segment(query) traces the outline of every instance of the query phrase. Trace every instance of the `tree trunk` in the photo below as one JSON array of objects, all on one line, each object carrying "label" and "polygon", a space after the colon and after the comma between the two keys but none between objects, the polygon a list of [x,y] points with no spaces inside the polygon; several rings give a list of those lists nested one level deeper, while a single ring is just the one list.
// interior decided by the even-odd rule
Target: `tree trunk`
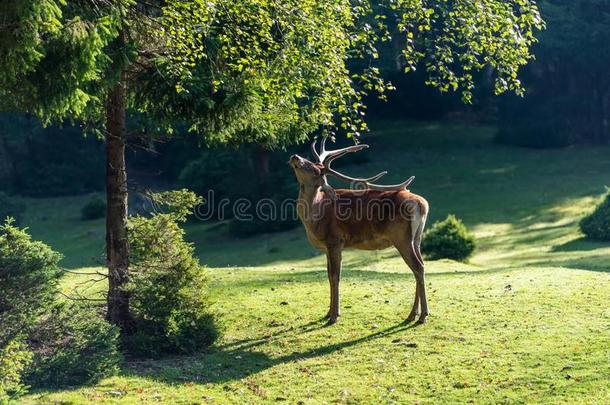
[{"label": "tree trunk", "polygon": [[129,297],[125,289],[129,274],[127,227],[128,201],[127,178],[125,159],[126,127],[125,117],[126,105],[126,90],[124,76],[122,75],[120,82],[109,91],[106,109],[107,126],[106,139],[106,152],[107,156],[106,167],[107,210],[106,229],[106,240],[109,286],[107,300],[107,320],[112,323],[121,327],[124,332],[130,322]]}]

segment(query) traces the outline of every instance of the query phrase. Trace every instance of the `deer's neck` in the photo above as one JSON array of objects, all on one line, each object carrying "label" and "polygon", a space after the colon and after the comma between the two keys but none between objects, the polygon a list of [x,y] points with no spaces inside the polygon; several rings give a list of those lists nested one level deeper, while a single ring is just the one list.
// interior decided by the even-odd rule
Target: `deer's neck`
[{"label": "deer's neck", "polygon": [[303,223],[306,226],[320,220],[323,212],[324,193],[321,190],[321,186],[300,185],[298,212],[300,218]]}]

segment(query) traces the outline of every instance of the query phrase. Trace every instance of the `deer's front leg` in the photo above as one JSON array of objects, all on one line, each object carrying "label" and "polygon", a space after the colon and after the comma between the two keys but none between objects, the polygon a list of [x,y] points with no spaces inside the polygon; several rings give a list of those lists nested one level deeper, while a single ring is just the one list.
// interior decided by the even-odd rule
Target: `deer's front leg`
[{"label": "deer's front leg", "polygon": [[340,246],[335,246],[327,248],[327,269],[330,286],[330,307],[328,315],[328,320],[329,324],[335,323],[340,314],[339,307],[339,288],[341,267],[342,255]]},{"label": "deer's front leg", "polygon": [[327,273],[330,289],[330,306],[328,311],[325,316],[326,319],[330,319],[331,314],[333,306],[333,297],[334,299],[332,286],[333,284],[333,279],[331,275],[332,274],[331,269],[330,258],[328,252],[327,253]]}]

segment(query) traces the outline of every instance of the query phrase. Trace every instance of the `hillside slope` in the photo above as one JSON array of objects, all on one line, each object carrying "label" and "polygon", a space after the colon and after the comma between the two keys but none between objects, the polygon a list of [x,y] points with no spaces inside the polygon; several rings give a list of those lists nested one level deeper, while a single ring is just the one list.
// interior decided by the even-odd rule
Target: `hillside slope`
[{"label": "hillside slope", "polygon": [[[491,141],[493,128],[388,122],[372,126],[368,163],[344,169],[353,176],[389,170],[388,182],[415,174],[412,190],[430,200],[433,221],[453,212],[473,229],[478,239],[477,252],[468,265],[443,260],[427,262],[431,317],[426,325],[404,324],[414,292],[414,279],[395,251],[346,252],[342,286],[342,315],[337,325],[326,328],[322,319],[329,301],[324,258],[308,245],[302,229],[242,240],[229,239],[222,224],[190,224],[188,231],[202,259],[210,268],[213,295],[225,326],[225,335],[216,347],[197,356],[127,363],[121,375],[101,381],[94,386],[30,394],[24,403],[208,403],[452,403],[473,401],[479,403],[609,403],[610,395],[610,246],[584,241],[577,228],[577,221],[596,204],[610,180],[610,148],[582,148],[542,151],[496,146]],[[79,223],[77,208],[84,198],[32,201],[26,221],[32,233],[66,254],[66,267],[93,266],[103,247],[102,222]],[[73,275],[65,279],[65,292],[77,287],[84,276]],[[89,293],[104,287],[96,284]]]}]

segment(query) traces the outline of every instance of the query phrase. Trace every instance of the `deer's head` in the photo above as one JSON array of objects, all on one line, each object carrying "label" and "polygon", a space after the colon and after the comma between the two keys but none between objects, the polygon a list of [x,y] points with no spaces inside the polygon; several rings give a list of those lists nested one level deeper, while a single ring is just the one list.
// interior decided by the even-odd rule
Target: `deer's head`
[{"label": "deer's head", "polygon": [[322,186],[324,183],[324,169],[323,165],[314,163],[296,154],[291,156],[289,163],[293,169],[299,183],[305,186]]},{"label": "deer's head", "polygon": [[370,178],[355,178],[344,175],[331,168],[332,161],[348,153],[355,152],[368,148],[368,145],[362,144],[348,147],[332,151],[326,151],[325,146],[327,138],[322,139],[320,154],[316,148],[315,140],[311,146],[312,153],[316,162],[313,162],[297,155],[292,155],[289,161],[290,166],[294,169],[298,182],[303,186],[317,187],[320,186],[327,191],[332,190],[327,181],[327,175],[330,175],[340,180],[362,188],[390,191],[388,190],[399,190],[404,189],[414,180],[413,176],[404,182],[396,185],[379,185],[371,183],[386,175],[388,171],[384,171]]}]

